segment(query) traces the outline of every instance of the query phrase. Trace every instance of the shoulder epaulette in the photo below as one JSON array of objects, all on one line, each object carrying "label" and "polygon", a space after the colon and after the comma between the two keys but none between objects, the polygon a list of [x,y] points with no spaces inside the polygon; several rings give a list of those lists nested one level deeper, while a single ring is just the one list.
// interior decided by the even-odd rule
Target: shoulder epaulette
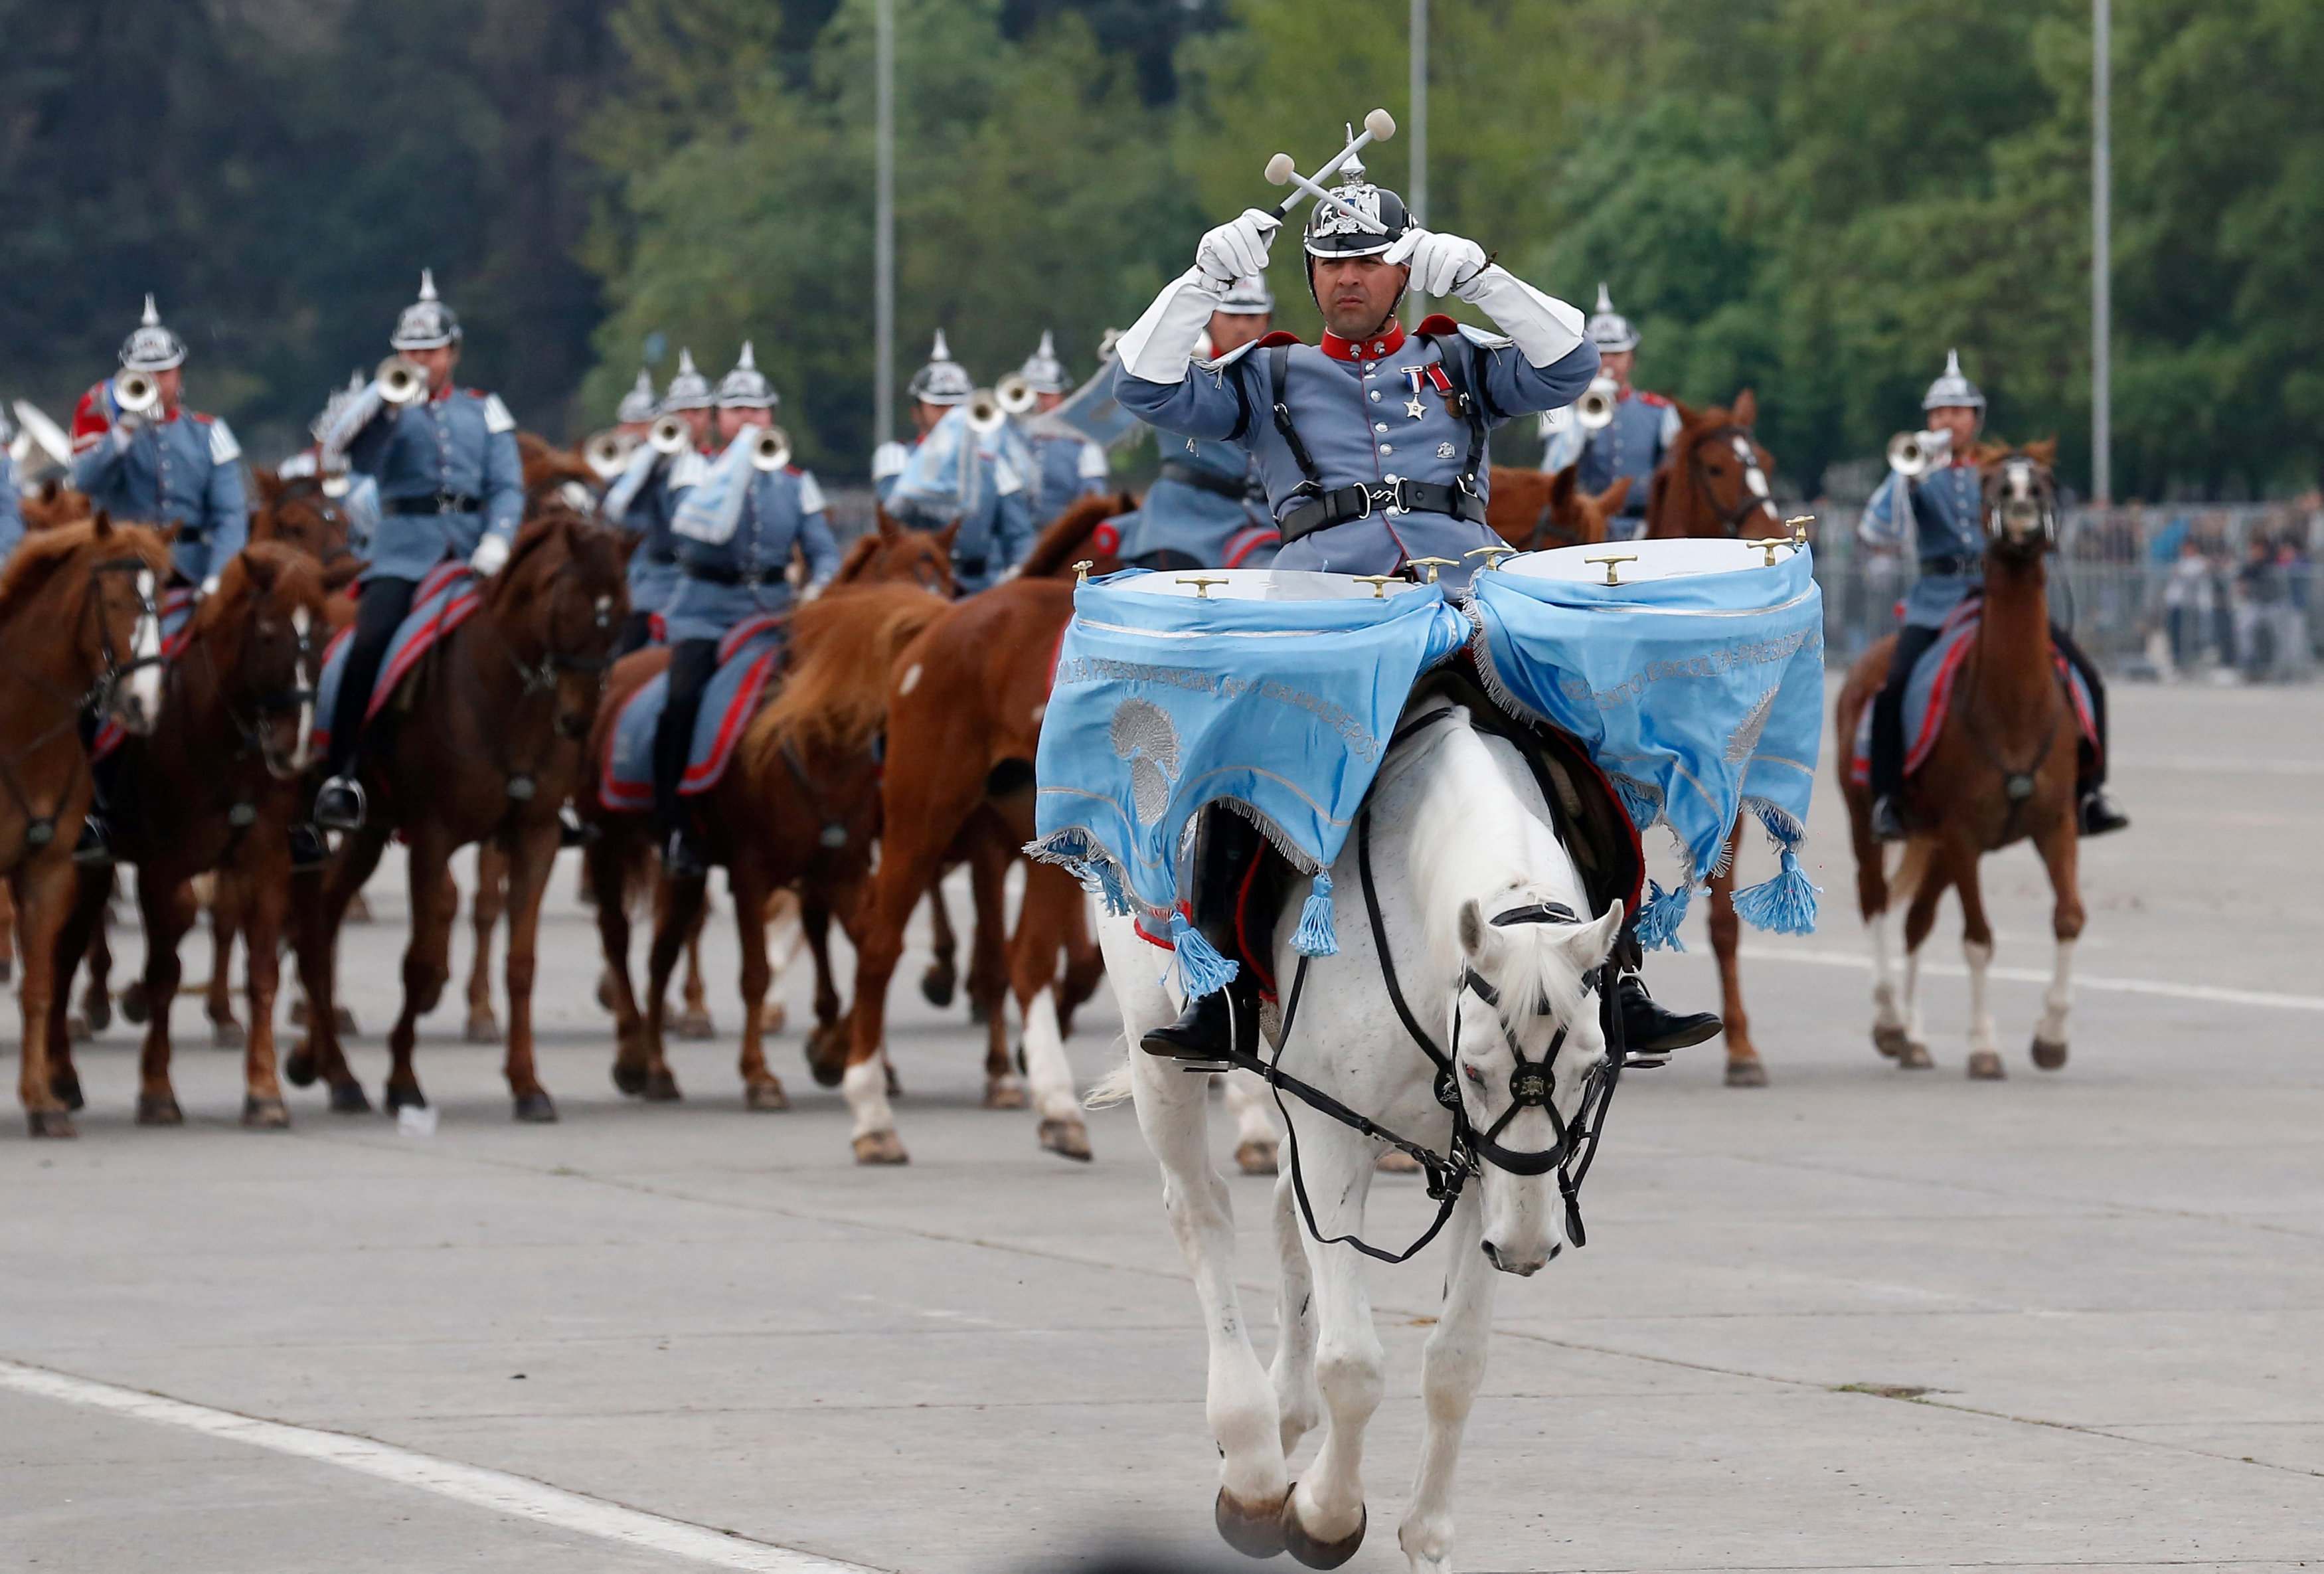
[{"label": "shoulder epaulette", "polygon": [[1454,319],[1444,314],[1432,314],[1422,320],[1415,331],[1421,336],[1442,336],[1453,334],[1458,331],[1461,325]]},{"label": "shoulder epaulette", "polygon": [[1482,348],[1496,349],[1509,347],[1513,342],[1510,338],[1467,323],[1458,324],[1459,333],[1471,344]]},{"label": "shoulder epaulette", "polygon": [[1657,408],[1674,408],[1673,401],[1667,396],[1642,390],[1634,390],[1634,395],[1646,404]]}]

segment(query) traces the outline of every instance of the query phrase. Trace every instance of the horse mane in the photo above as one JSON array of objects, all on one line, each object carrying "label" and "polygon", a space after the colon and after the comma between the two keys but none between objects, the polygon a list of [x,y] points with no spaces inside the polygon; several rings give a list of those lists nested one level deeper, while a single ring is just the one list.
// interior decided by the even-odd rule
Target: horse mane
[{"label": "horse mane", "polygon": [[553,446],[537,434],[528,431],[519,432],[517,440],[521,462],[522,483],[529,503],[540,493],[571,479],[594,487],[597,478],[584,459],[574,452]]},{"label": "horse mane", "polygon": [[160,535],[143,526],[113,523],[102,512],[96,516],[28,532],[0,569],[0,623],[4,623],[44,591],[59,569],[87,549],[100,542],[139,557],[157,576],[168,573],[170,557]]},{"label": "horse mane", "polygon": [[263,579],[269,592],[287,588],[290,597],[320,615],[326,594],[319,565],[307,553],[286,544],[270,541],[253,541],[220,569],[217,591],[199,600],[189,631],[189,637],[208,637],[224,629],[239,627]]},{"label": "horse mane", "polygon": [[862,745],[885,727],[889,688],[893,663],[906,646],[952,606],[914,585],[876,583],[833,589],[794,612],[789,622],[790,663],[780,691],[752,720],[742,745],[746,764],[754,772],[773,768],[786,742],[842,749]]},{"label": "horse mane", "polygon": [[90,518],[92,511],[88,496],[54,477],[43,482],[39,491],[22,500],[22,511],[28,533],[44,532]]},{"label": "horse mane", "polygon": [[1074,555],[1102,522],[1136,509],[1139,499],[1126,492],[1082,497],[1068,505],[1041,533],[1024,560],[1020,572],[1022,578],[1062,578],[1067,572]]}]

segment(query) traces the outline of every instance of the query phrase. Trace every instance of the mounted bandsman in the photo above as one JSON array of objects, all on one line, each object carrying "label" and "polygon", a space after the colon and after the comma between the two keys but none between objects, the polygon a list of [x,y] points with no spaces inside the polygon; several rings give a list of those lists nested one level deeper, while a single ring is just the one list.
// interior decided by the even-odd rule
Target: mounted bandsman
[{"label": "mounted bandsman", "polygon": [[[1114,522],[1120,532],[1120,555],[1126,565],[1153,569],[1268,567],[1281,545],[1250,451],[1238,443],[1157,434],[1162,460],[1159,474],[1136,511]],[[1221,360],[1265,336],[1272,327],[1273,297],[1262,277],[1238,280],[1220,298],[1207,325],[1210,359]]]},{"label": "mounted bandsman", "polygon": [[[1029,458],[1029,512],[1035,522],[1050,522],[1077,499],[1103,492],[1111,470],[1104,449],[1088,439],[1068,431],[1032,430],[1021,433]],[[1056,409],[1073,389],[1069,376],[1055,352],[1053,334],[1045,329],[1038,350],[1022,364],[1019,375],[1036,396],[1032,414],[1045,414]]]},{"label": "mounted bandsman", "polygon": [[660,406],[654,390],[650,370],[641,367],[635,383],[618,403],[614,431],[621,436],[634,440],[642,440],[648,434]]},{"label": "mounted bandsman", "polygon": [[788,444],[770,419],[779,395],[755,366],[752,346],[745,341],[736,366],[721,382],[715,397],[717,431],[726,445],[679,503],[671,523],[680,576],[662,615],[671,651],[666,703],[657,724],[653,755],[655,807],[669,872],[682,878],[701,874],[705,860],[678,791],[686,768],[704,691],[717,668],[720,642],[735,626],[756,615],[786,612],[794,602],[789,573],[795,550],[805,558],[805,596],[817,595],[839,569],[839,553],[826,520],[825,499],[813,475],[788,463]]},{"label": "mounted bandsman", "polygon": [[188,350],[180,338],[161,322],[153,297],[148,294],[141,323],[122,345],[119,373],[90,388],[78,402],[71,428],[73,485],[116,520],[177,529],[171,552],[178,579],[209,590],[225,564],[243,549],[247,536],[247,514],[239,446],[224,421],[181,406],[182,369]]},{"label": "mounted bandsman", "polygon": [[[1600,359],[1579,311],[1493,265],[1475,242],[1415,226],[1397,193],[1364,181],[1360,164],[1343,154],[1342,185],[1310,215],[1305,239],[1306,281],[1325,322],[1319,347],[1274,333],[1204,361],[1194,358],[1205,330],[1235,282],[1263,273],[1278,216],[1254,208],[1203,236],[1194,267],[1169,284],[1119,343],[1118,403],[1166,432],[1250,447],[1283,546],[1275,567],[1354,575],[1414,572],[1416,559],[1451,560],[1443,579],[1465,586],[1482,550],[1506,544],[1484,523],[1490,426],[1572,403],[1597,375]],[[1191,885],[1194,924],[1222,955],[1236,955],[1249,938],[1241,903],[1265,839],[1246,818],[1213,806],[1201,816]],[[1193,999],[1177,1021],[1143,1036],[1147,1053],[1197,1060],[1215,1059],[1231,1044],[1232,1022],[1257,1020],[1257,984],[1244,968],[1223,987]],[[1619,987],[1628,1042],[1673,1048],[1701,1042],[1719,1030],[1717,1016],[1664,1012],[1627,973]],[[1501,328],[1498,335],[1433,316],[1408,335],[1395,314],[1407,286],[1478,306]]]},{"label": "mounted bandsman", "polygon": [[364,794],[352,769],[377,670],[422,578],[440,562],[459,558],[486,579],[506,565],[523,510],[523,482],[514,419],[497,395],[452,384],[464,338],[456,315],[438,297],[430,272],[423,270],[419,298],[401,312],[389,341],[396,354],[337,415],[322,442],[327,466],[343,454],[352,473],[377,482],[381,515],[360,583],[359,606],[332,720],[327,779],[317,795],[314,821],[330,829],[360,829],[365,814]]},{"label": "mounted bandsman", "polygon": [[1546,412],[1542,418],[1547,440],[1541,468],[1553,474],[1580,461],[1576,489],[1586,494],[1600,494],[1620,477],[1630,477],[1632,485],[1620,514],[1608,523],[1609,540],[1634,540],[1644,533],[1651,478],[1677,438],[1683,424],[1675,402],[1661,394],[1635,389],[1631,381],[1641,336],[1630,320],[1614,310],[1606,283],[1600,282],[1596,310],[1588,321],[1587,333],[1600,353],[1600,371],[1590,392],[1596,399]]},{"label": "mounted bandsman", "polygon": [[[1913,668],[1936,640],[1947,619],[1964,600],[1981,594],[1987,536],[1978,439],[1985,420],[1987,398],[1961,370],[1957,350],[1950,350],[1944,373],[1929,385],[1923,403],[1928,430],[1921,447],[1941,457],[1916,478],[1895,468],[1869,499],[1858,525],[1860,538],[1877,546],[1902,546],[1909,532],[1920,570],[1909,591],[1885,685],[1873,701],[1869,751],[1872,832],[1883,840],[1903,840],[1907,833],[1903,810],[1905,769],[1904,707]],[[2080,830],[2085,838],[2120,829],[2129,821],[2104,788],[2107,736],[2105,690],[2098,671],[2064,629],[2052,623],[2051,640],[2087,682],[2098,736],[2098,758],[2080,783]]]},{"label": "mounted bandsman", "polygon": [[962,596],[985,588],[1015,567],[1031,545],[1035,532],[1027,481],[1005,451],[1005,418],[981,426],[973,421],[969,403],[975,388],[966,370],[951,358],[942,329],[935,335],[930,361],[915,375],[908,386],[918,435],[913,444],[884,443],[873,455],[873,480],[882,504],[891,517],[906,527],[936,532],[957,524],[953,551],[955,581]]},{"label": "mounted bandsman", "polygon": [[[604,498],[602,512],[610,523],[640,540],[629,560],[627,579],[631,611],[614,651],[617,659],[651,643],[653,617],[665,609],[679,579],[677,542],[670,528],[685,494],[699,482],[707,467],[717,426],[715,391],[692,361],[690,349],[681,348],[679,367],[656,409],[647,408],[640,426],[641,441]],[[671,417],[685,428],[680,445],[673,449],[650,440],[657,415]],[[632,390],[620,410],[623,431],[629,428],[638,391]]]}]

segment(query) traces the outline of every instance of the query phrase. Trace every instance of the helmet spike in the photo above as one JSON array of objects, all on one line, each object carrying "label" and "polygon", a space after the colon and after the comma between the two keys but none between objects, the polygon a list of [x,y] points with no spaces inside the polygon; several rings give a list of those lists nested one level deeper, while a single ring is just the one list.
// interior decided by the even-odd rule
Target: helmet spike
[{"label": "helmet spike", "polygon": [[143,311],[141,319],[141,327],[160,327],[161,321],[154,294],[148,292],[144,297]]},{"label": "helmet spike", "polygon": [[952,359],[946,341],[944,330],[939,327],[934,333],[930,359],[933,362],[948,361]]},{"label": "helmet spike", "polygon": [[682,376],[697,375],[696,369],[691,356],[690,347],[681,347],[678,375]]},{"label": "helmet spike", "polygon": [[1045,329],[1041,339],[1038,354],[1042,359],[1055,359],[1054,334],[1052,330]]},{"label": "helmet spike", "polygon": [[756,370],[753,346],[752,341],[746,339],[742,345],[735,368],[742,370]]},{"label": "helmet spike", "polygon": [[1598,292],[1596,310],[1600,313],[1612,313],[1614,310],[1610,298],[1609,287],[1606,282],[1600,281],[1598,286]]},{"label": "helmet spike", "polygon": [[432,276],[432,269],[423,267],[418,300],[423,301],[437,301],[439,298]]}]

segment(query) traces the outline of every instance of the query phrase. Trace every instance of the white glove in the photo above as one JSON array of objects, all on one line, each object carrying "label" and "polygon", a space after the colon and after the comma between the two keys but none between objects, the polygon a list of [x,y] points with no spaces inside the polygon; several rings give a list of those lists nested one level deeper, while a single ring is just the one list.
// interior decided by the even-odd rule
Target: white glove
[{"label": "white glove", "polygon": [[220,585],[220,576],[215,573],[208,576],[202,581],[199,590],[200,597],[208,597],[216,594]]},{"label": "white glove", "polygon": [[1255,208],[1247,208],[1238,218],[1206,232],[1197,248],[1196,266],[1211,278],[1229,286],[1239,278],[1262,273],[1267,266],[1272,236],[1282,222],[1277,215]]},{"label": "white glove", "polygon": [[1480,279],[1489,264],[1483,250],[1474,242],[1461,236],[1427,231],[1416,226],[1409,228],[1383,256],[1383,262],[1410,266],[1409,288],[1422,294],[1474,301],[1465,288]]},{"label": "white glove", "polygon": [[483,537],[469,561],[470,569],[479,576],[488,579],[495,575],[506,565],[512,551],[507,539],[496,534],[488,533]]}]

